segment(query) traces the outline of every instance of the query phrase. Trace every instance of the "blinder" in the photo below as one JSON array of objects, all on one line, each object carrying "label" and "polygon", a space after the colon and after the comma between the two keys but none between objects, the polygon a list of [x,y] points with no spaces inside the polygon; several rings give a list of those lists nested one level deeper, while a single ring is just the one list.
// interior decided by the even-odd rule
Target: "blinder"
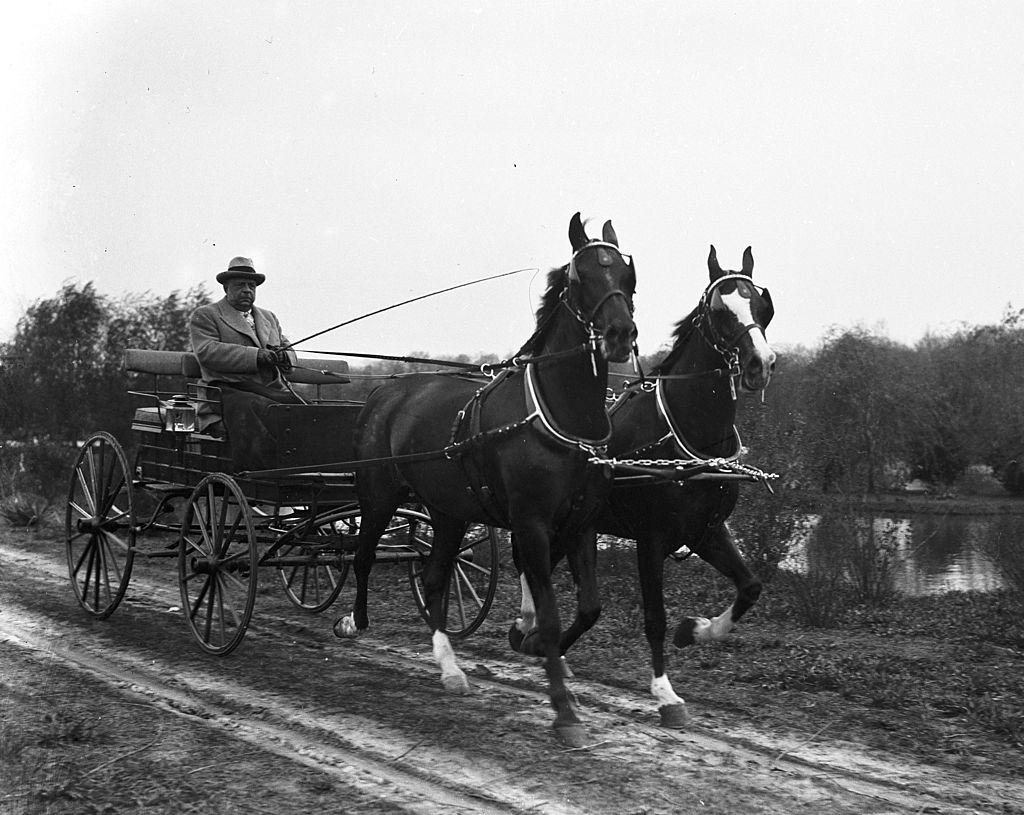
[{"label": "blinder", "polygon": [[[735,280],[738,293],[743,297],[752,301],[752,314],[762,329],[766,329],[774,316],[774,306],[769,290],[756,284],[746,275],[729,274],[712,281],[706,290],[703,300],[706,307],[714,307],[715,297],[720,298],[719,285],[730,280]],[[755,292],[759,296],[756,298],[752,297]]]},{"label": "blinder", "polygon": [[[633,259],[631,255],[623,253],[616,244],[605,241],[594,240],[581,247],[572,255],[567,270],[567,278],[570,283],[581,284],[579,272],[576,266],[576,258],[583,252],[589,249],[597,249],[597,260],[600,266],[608,268],[613,265],[615,261],[610,249],[617,252],[626,266],[632,266]],[[582,323],[589,325],[605,302],[612,297],[621,296],[628,303],[630,314],[634,313],[633,304],[630,298],[626,296],[624,292],[617,288],[606,293],[601,299],[591,310],[589,315],[585,317],[580,313],[578,307],[565,301],[567,305]],[[566,287],[562,297],[568,294],[570,287]]]},{"label": "blinder", "polygon": [[720,285],[729,281],[735,281],[736,289],[741,297],[751,300],[753,316],[756,322],[746,325],[741,325],[732,337],[724,337],[718,334],[708,319],[706,325],[712,335],[709,339],[712,345],[727,358],[743,336],[758,327],[765,332],[774,315],[774,306],[768,289],[755,285],[748,275],[735,273],[722,276],[710,282],[702,298],[701,310],[705,312],[716,307],[716,300],[719,308],[724,307],[719,290]]}]

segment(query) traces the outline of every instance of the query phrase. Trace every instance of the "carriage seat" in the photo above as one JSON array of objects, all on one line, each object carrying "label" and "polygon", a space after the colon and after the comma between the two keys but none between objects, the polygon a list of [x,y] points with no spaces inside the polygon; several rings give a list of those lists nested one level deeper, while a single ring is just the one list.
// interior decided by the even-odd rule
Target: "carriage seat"
[{"label": "carriage seat", "polygon": [[[168,415],[179,405],[188,404],[193,411],[198,411],[200,404],[208,405],[206,425],[212,425],[221,414],[219,388],[200,383],[201,372],[197,358],[191,352],[165,350],[125,349],[123,367],[126,372],[143,373],[159,376],[184,377],[188,382],[188,396],[157,393],[156,388],[150,395],[157,401],[156,405],[136,408],[131,429],[147,432],[162,432],[174,418]],[[289,383],[316,387],[316,394],[299,394],[313,402],[320,402],[320,385],[346,384],[351,381],[347,375],[349,368],[347,361],[336,359],[316,359],[299,356],[295,368],[285,374]]]}]

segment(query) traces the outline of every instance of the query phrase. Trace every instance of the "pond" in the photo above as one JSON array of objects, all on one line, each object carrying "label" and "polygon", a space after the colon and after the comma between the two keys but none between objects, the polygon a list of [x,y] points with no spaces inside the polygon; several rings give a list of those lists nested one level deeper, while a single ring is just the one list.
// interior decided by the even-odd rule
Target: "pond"
[{"label": "pond", "polygon": [[[909,596],[933,595],[953,591],[994,591],[1005,585],[999,569],[986,552],[992,551],[990,544],[1001,536],[1012,536],[1011,540],[1024,540],[1024,515],[956,515],[925,513],[913,513],[898,518],[881,515],[870,518],[875,539],[891,546],[893,555],[892,582],[894,590]],[[822,523],[822,516],[808,516],[807,530],[795,539],[783,566],[803,573],[814,568],[820,551],[828,543],[820,538],[827,525]]]},{"label": "pond", "polygon": [[[914,513],[900,516],[879,515],[860,519],[865,526],[870,521],[875,539],[891,547],[891,585],[899,593],[909,596],[933,595],[953,591],[996,591],[1005,585],[999,568],[986,553],[992,551],[990,543],[995,540],[1024,541],[1024,514],[957,515],[934,513]],[[808,515],[805,520],[804,530],[791,541],[788,555],[779,565],[783,568],[804,574],[824,568],[828,557],[827,524],[822,524],[822,515]],[[603,557],[625,569],[636,569],[632,541],[602,538],[599,544]]]}]

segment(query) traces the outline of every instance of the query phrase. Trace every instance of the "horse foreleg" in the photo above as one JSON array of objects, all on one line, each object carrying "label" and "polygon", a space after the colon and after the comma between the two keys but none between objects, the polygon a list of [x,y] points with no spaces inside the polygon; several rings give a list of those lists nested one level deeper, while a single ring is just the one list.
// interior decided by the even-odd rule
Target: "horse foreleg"
[{"label": "horse foreleg", "polygon": [[667,548],[659,541],[648,538],[637,541],[636,548],[644,616],[644,628],[650,651],[652,675],[650,688],[657,704],[662,727],[683,728],[690,720],[685,701],[675,693],[665,670],[664,646],[667,629],[667,623],[663,592],[664,580],[664,552]]},{"label": "horse foreleg", "polygon": [[755,604],[762,590],[762,583],[750,570],[743,559],[726,524],[722,523],[708,529],[694,550],[700,557],[734,582],[737,592],[735,600],[724,612],[713,618],[693,617],[682,620],[677,628],[673,641],[677,647],[684,647],[691,644],[721,640],[732,631],[736,623],[750,607]]},{"label": "horse foreleg", "polygon": [[556,715],[553,725],[559,740],[572,747],[583,747],[586,742],[586,732],[576,712],[573,698],[566,685],[560,661],[560,624],[557,600],[551,580],[550,533],[543,528],[529,528],[516,532],[523,577],[536,608],[536,636],[527,637],[523,642],[524,650],[544,658],[544,666],[549,685],[549,698]]},{"label": "horse foreleg", "polygon": [[566,654],[575,642],[595,625],[600,616],[602,607],[596,578],[596,531],[592,530],[584,531],[569,549],[568,561],[573,577],[577,593],[577,607],[574,620],[562,635],[560,642],[561,667],[565,678],[572,678],[573,674],[565,658]]}]

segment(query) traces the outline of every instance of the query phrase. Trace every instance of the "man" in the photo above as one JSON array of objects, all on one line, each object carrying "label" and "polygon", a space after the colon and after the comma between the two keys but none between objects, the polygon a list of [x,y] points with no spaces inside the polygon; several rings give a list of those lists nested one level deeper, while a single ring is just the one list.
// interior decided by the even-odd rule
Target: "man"
[{"label": "man", "polygon": [[[265,275],[255,271],[252,259],[235,256],[226,269],[215,277],[223,287],[226,295],[218,302],[198,308],[190,317],[190,336],[192,348],[201,368],[201,384],[220,388],[224,422],[229,432],[236,470],[271,468],[276,460],[276,442],[266,424],[266,410],[274,403],[300,404],[301,400],[287,388],[280,372],[290,370],[295,360],[294,352],[280,349],[288,344],[276,315],[271,311],[254,307],[256,288],[265,281]],[[211,426],[218,420],[207,404],[199,409],[199,428],[214,430]]]}]

